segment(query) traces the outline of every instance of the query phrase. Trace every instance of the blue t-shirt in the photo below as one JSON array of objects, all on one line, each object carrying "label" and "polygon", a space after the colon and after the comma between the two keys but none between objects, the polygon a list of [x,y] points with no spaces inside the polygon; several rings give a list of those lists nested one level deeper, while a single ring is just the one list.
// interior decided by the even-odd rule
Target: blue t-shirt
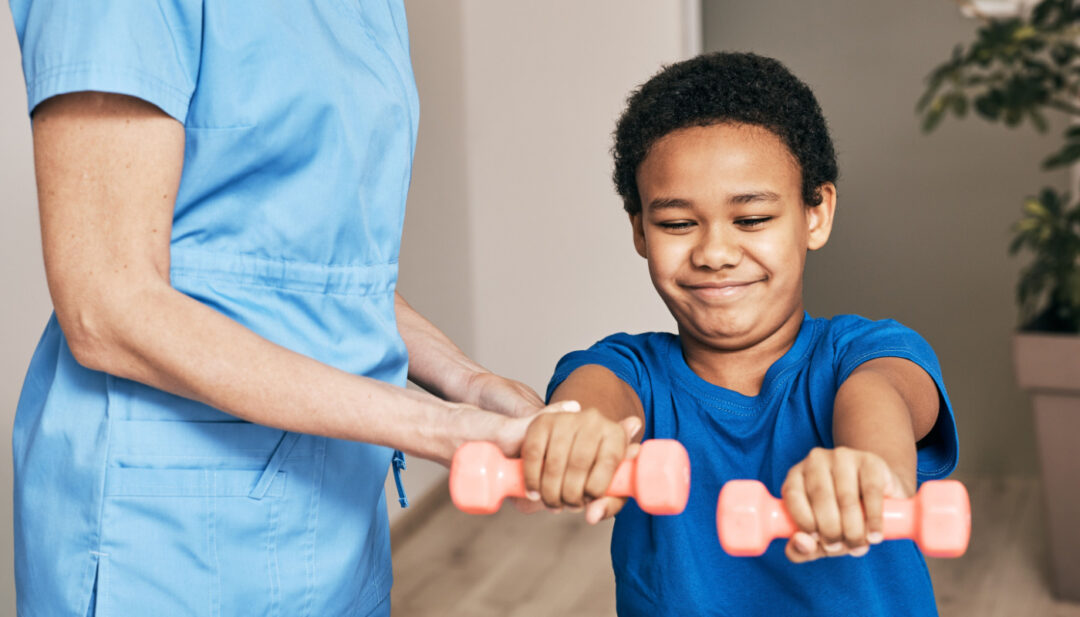
[{"label": "blue t-shirt", "polygon": [[858,365],[876,357],[901,357],[920,365],[936,382],[941,400],[938,419],[930,434],[918,443],[918,481],[945,477],[956,466],[958,447],[955,423],[934,352],[920,335],[892,320],[872,321],[853,315],[818,320],[806,315],[793,346],[767,370],[759,395],[751,397],[709,383],[693,372],[684,360],[678,336],[666,333],[614,334],[583,351],[572,352],[561,359],[548,388],[547,397],[577,368],[590,364],[605,366],[636,391],[646,412],[643,438],[676,438],[687,448],[691,462],[691,491],[685,513],[675,516],[650,516],[629,501],[616,518],[611,549],[617,588],[617,613],[623,617],[667,615],[937,615],[932,586],[923,557],[912,540],[890,541],[874,546],[865,557],[827,558],[804,564],[792,564],[784,554],[784,542],[776,539],[761,558],[731,557],[720,548],[715,522],[718,493],[727,480],[748,478],[760,480],[777,496],[788,471],[815,447],[833,448],[833,403],[839,387]]}]

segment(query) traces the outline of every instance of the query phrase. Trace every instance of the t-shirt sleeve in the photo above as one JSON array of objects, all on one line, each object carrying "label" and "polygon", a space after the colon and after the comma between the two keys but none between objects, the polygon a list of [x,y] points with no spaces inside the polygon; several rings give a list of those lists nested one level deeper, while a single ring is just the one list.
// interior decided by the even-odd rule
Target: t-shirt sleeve
[{"label": "t-shirt sleeve", "polygon": [[648,379],[645,374],[645,363],[637,336],[620,333],[608,337],[596,343],[586,350],[575,351],[567,354],[559,361],[547,388],[545,400],[549,401],[556,388],[576,369],[586,365],[600,365],[610,370],[633,389],[642,401],[647,400]]},{"label": "t-shirt sleeve", "polygon": [[933,350],[923,337],[914,331],[893,320],[873,321],[853,316],[842,316],[833,319],[836,380],[837,390],[859,365],[872,359],[883,357],[897,357],[906,359],[923,368],[936,384],[940,400],[938,417],[933,428],[918,444],[917,472],[919,481],[943,478],[953,471],[958,461],[958,439],[953,411],[944,384],[939,362]]},{"label": "t-shirt sleeve", "polygon": [[53,96],[77,91],[97,91],[128,95],[149,101],[183,124],[196,83],[200,62],[202,30],[202,0],[9,0],[22,54],[22,63],[27,90],[28,109],[31,113],[39,103]]}]

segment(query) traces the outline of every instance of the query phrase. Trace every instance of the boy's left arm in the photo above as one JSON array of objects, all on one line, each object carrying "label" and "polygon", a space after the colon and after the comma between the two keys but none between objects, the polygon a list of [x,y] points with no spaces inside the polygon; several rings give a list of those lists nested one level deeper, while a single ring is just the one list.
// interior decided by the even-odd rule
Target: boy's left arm
[{"label": "boy's left arm", "polygon": [[906,498],[914,495],[916,488],[917,442],[930,432],[938,418],[940,399],[936,384],[923,368],[908,360],[891,356],[869,360],[856,368],[838,390],[833,409],[834,449],[816,448],[802,461],[791,469],[781,491],[785,505],[799,529],[787,544],[786,553],[792,562],[804,562],[827,556],[862,555],[881,540],[883,498]]}]

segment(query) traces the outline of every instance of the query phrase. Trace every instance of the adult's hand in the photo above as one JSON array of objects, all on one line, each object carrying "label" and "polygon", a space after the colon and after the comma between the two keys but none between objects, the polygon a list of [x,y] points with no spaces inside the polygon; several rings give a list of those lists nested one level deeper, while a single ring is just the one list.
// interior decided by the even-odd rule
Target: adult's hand
[{"label": "adult's hand", "polygon": [[541,397],[533,390],[522,382],[497,375],[493,373],[481,372],[473,375],[469,382],[467,398],[479,407],[513,417],[533,416],[544,407]]}]

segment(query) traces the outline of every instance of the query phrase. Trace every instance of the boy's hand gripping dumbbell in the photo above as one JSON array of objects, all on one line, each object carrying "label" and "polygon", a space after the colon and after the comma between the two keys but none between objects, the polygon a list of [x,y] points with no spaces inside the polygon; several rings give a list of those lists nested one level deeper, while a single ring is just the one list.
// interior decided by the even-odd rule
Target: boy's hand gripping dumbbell
[{"label": "boy's hand gripping dumbbell", "polygon": [[[885,499],[883,505],[884,539],[913,539],[925,555],[932,557],[958,557],[966,551],[970,535],[970,506],[967,492],[963,484],[954,480],[924,482],[915,497],[908,499]],[[754,480],[735,480],[726,483],[720,493],[717,510],[717,528],[721,545],[727,553],[733,556],[757,556],[763,554],[773,538],[789,538],[798,530],[780,499],[772,497],[761,482]]]},{"label": "boy's hand gripping dumbbell", "polygon": [[[642,510],[651,514],[677,514],[682,512],[687,502],[690,484],[690,465],[687,451],[678,441],[666,439],[651,439],[642,443],[640,453],[632,460],[624,460],[617,470],[605,495],[615,497],[633,497]],[[525,497],[525,490],[521,459],[506,459],[496,445],[486,442],[468,442],[459,448],[452,459],[449,484],[452,501],[462,511],[472,514],[489,514],[497,512],[504,497]]]}]

